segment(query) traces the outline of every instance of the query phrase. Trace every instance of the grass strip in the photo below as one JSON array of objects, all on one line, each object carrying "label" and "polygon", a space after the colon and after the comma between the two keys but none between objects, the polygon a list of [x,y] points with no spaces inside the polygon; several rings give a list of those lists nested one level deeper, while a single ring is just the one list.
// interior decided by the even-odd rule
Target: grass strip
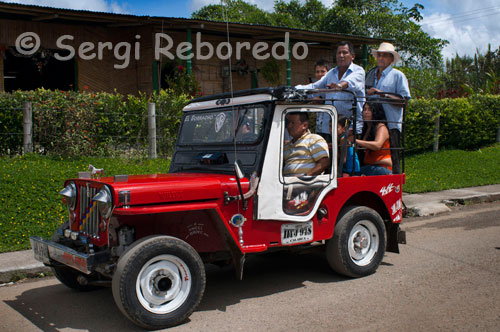
[{"label": "grass strip", "polygon": [[406,161],[405,171],[406,175],[406,184],[403,191],[410,193],[416,193],[440,191],[450,189],[479,186],[500,183],[500,143],[492,146],[473,151],[453,150],[449,150],[441,151],[437,153],[429,152],[408,157]]}]

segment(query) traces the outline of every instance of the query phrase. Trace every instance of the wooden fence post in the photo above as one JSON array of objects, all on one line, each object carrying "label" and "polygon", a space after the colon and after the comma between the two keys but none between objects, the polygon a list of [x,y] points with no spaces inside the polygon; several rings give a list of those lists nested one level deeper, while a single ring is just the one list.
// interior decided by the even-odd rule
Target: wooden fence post
[{"label": "wooden fence post", "polygon": [[440,110],[438,110],[438,113],[435,119],[434,136],[433,152],[438,152],[439,150],[439,139],[440,121]]},{"label": "wooden fence post", "polygon": [[157,150],[156,145],[157,147],[156,136],[156,124],[155,107],[155,103],[148,103],[148,128],[149,150],[149,158],[152,159],[156,159],[157,157]]},{"label": "wooden fence post", "polygon": [[32,106],[32,102],[24,102],[23,107],[23,154],[29,153],[33,152],[33,137]]}]

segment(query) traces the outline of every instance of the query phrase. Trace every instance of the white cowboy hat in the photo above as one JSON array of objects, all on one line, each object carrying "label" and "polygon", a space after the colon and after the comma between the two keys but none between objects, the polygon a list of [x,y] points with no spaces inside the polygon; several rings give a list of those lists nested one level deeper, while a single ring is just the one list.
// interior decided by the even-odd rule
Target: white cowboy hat
[{"label": "white cowboy hat", "polygon": [[391,44],[386,42],[382,42],[380,45],[378,50],[372,50],[372,54],[375,58],[377,54],[377,52],[391,53],[393,56],[393,62],[390,64],[394,64],[397,62],[401,59],[399,54],[395,50],[395,49],[394,45]]}]

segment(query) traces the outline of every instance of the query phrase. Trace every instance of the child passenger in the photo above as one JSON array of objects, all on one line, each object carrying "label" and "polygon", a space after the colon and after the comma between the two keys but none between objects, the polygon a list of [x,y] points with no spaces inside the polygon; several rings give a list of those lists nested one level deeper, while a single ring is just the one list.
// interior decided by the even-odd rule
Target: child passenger
[{"label": "child passenger", "polygon": [[[343,115],[339,115],[337,121],[337,130],[339,150],[338,156],[340,159],[341,152],[345,144],[346,144],[347,148],[344,156],[343,171],[343,177],[348,176],[352,173],[353,167],[353,155],[354,157],[354,174],[359,175],[360,170],[360,166],[357,154],[354,152],[354,148],[352,142],[352,136],[348,137],[349,131],[346,130],[347,122],[347,118]],[[344,143],[347,138],[347,144]]]},{"label": "child passenger", "polygon": [[[331,142],[331,131],[328,130],[331,128],[331,118],[328,114],[324,113],[319,113],[316,122],[316,133],[323,137],[327,142]],[[316,81],[320,80],[331,68],[330,64],[325,60],[321,59],[316,62],[314,67],[315,71],[315,77]],[[324,94],[322,93],[320,94],[312,95],[311,98],[318,100],[318,103],[324,104]]]},{"label": "child passenger", "polygon": [[317,61],[314,66],[315,72],[315,77],[316,81],[320,80],[331,68],[330,64],[325,60],[321,59]]}]

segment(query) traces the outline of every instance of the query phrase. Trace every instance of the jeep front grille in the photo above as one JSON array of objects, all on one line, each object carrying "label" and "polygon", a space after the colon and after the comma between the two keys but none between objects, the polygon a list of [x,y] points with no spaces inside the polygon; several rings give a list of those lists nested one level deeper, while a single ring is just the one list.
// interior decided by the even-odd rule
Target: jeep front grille
[{"label": "jeep front grille", "polygon": [[82,185],[79,189],[79,231],[90,236],[97,237],[99,234],[99,222],[100,218],[99,213],[97,206],[97,202],[91,200],[98,193],[99,189],[86,186]]}]

